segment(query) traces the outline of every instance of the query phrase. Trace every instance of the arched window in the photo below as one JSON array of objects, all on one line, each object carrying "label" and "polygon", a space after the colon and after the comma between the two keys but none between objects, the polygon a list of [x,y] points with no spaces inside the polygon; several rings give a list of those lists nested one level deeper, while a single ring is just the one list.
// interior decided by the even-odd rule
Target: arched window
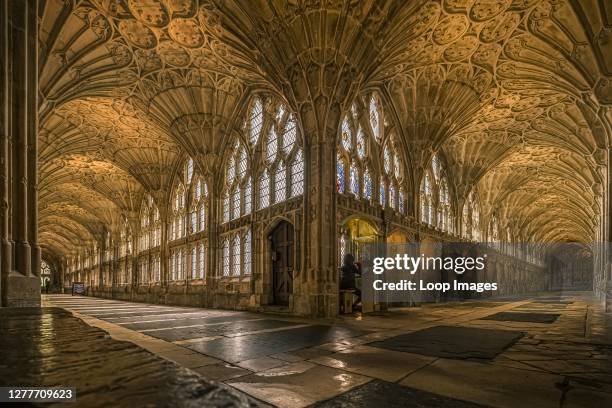
[{"label": "arched window", "polygon": [[122,227],[120,233],[120,240],[119,257],[122,258],[127,256],[131,254],[132,250],[132,246],[131,242],[132,238],[132,234],[130,226],[127,220],[128,219],[124,219]]},{"label": "arched window", "polygon": [[223,240],[222,245],[222,270],[223,276],[230,276],[230,252],[229,241],[227,238]]},{"label": "arched window", "polygon": [[206,227],[207,204],[208,192],[207,186],[202,177],[199,176],[194,179],[194,184],[192,188],[192,198],[190,204],[190,208],[192,216],[192,220],[191,227],[192,233],[198,233],[204,231]]},{"label": "arched window", "polygon": [[397,191],[401,188],[403,177],[403,168],[400,157],[394,144],[394,136],[392,133],[386,142],[383,151],[383,155],[382,159],[383,163],[383,181],[382,181],[388,192],[387,206],[401,213],[404,213],[405,204],[403,203],[404,195],[398,196]]},{"label": "arched window", "polygon": [[241,267],[241,244],[239,235],[235,235],[232,242],[232,246],[231,250],[232,254],[231,265],[231,271],[233,276],[239,276]]},{"label": "arched window", "polygon": [[173,197],[172,208],[170,219],[170,229],[169,240],[172,241],[176,240],[185,236],[185,220],[186,216],[185,199],[185,188],[182,182],[177,185],[174,191]]},{"label": "arched window", "polygon": [[337,188],[337,193],[350,193],[357,199],[364,199],[373,204],[377,203],[383,207],[389,207],[397,211],[403,212],[405,208],[403,165],[395,147],[395,133],[393,127],[387,123],[380,97],[376,92],[372,92],[357,100],[343,117],[337,147],[337,164],[336,168]]},{"label": "arched window", "polygon": [[224,237],[222,243],[222,250],[221,263],[223,276],[228,277],[236,277],[250,275],[251,271],[252,253],[251,229],[242,229],[232,232]]},{"label": "arched window", "polygon": [[[263,166],[260,170],[259,201],[259,209],[265,208],[271,204],[275,204],[300,195],[304,192],[304,161],[299,134],[294,114],[286,109],[283,104],[276,104],[275,108],[269,111],[276,113],[264,120],[264,125],[267,130],[265,140],[262,139],[264,156],[261,162]],[[275,102],[271,102],[273,107]]]},{"label": "arched window", "polygon": [[241,142],[237,141],[231,149],[226,168],[226,173],[223,200],[223,221],[226,222],[239,218],[250,213],[251,193],[251,179],[249,175],[249,157],[247,149]]},{"label": "arched window", "polygon": [[[203,233],[207,227],[208,201],[208,187],[206,181],[195,164],[192,158],[188,157],[178,175],[176,184],[172,194],[171,211],[169,218],[169,238],[171,242],[169,250],[170,255],[169,262],[170,280],[177,281],[188,279],[198,279],[200,261],[200,252],[204,254],[203,250],[199,252],[199,246],[206,247],[206,237]],[[230,217],[225,204],[229,204],[229,198],[226,191],[224,197],[224,216]],[[159,219],[159,212],[154,210],[155,218]],[[189,240],[176,241],[187,236]],[[234,167],[233,174],[237,171]]]},{"label": "arched window", "polygon": [[428,167],[426,167],[422,180],[420,192],[421,196],[420,200],[421,204],[421,221],[431,226],[435,226],[441,230],[450,233],[454,232],[454,223],[452,207],[452,203],[446,169],[438,156],[434,155]]},{"label": "arched window", "polygon": [[43,260],[42,262],[41,260],[40,270],[40,274],[41,284],[44,288],[47,279],[51,280],[51,269],[47,263]]}]

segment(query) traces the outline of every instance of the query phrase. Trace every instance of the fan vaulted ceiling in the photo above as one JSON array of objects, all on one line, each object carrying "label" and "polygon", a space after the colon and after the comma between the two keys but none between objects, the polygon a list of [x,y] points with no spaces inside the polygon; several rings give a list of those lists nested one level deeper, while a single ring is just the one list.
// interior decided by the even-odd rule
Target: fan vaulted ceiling
[{"label": "fan vaulted ceiling", "polygon": [[332,89],[379,89],[397,123],[416,179],[436,150],[445,153],[459,200],[477,187],[485,214],[497,211],[518,228],[523,236],[550,241],[593,241],[602,208],[612,101],[612,3],[599,0],[446,0],[438,1],[166,0],[46,0],[40,27],[40,240],[44,250],[55,255],[67,254],[80,244],[101,238],[105,227],[117,234],[122,215],[135,220],[144,191],[151,193],[162,211],[174,168],[188,151],[204,174],[214,175],[229,137],[241,124],[240,118],[251,90],[267,88],[282,95],[295,110]]}]

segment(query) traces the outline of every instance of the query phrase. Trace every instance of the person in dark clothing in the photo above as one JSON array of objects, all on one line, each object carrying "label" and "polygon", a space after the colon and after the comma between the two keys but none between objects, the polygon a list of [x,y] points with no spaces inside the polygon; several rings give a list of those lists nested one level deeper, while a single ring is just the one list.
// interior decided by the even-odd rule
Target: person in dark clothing
[{"label": "person in dark clothing", "polygon": [[356,286],[356,277],[360,277],[360,272],[355,264],[355,260],[352,254],[346,254],[343,260],[343,264],[341,268],[341,273],[340,290],[354,290],[356,295],[360,299],[361,292]]}]

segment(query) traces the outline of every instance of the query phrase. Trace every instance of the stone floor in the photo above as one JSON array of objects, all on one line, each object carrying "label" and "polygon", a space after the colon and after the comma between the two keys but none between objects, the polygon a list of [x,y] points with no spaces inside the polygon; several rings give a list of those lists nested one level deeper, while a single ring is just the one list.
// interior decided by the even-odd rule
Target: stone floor
[{"label": "stone floor", "polygon": [[[182,383],[211,387],[218,383],[224,386],[222,395],[237,399],[226,406],[267,404],[283,407],[323,406],[328,407],[440,407],[585,407],[612,406],[612,316],[605,314],[587,293],[565,293],[510,299],[428,305],[418,308],[397,309],[368,316],[351,315],[332,320],[312,320],[254,313],[152,305],[65,295],[51,295],[44,298],[44,305],[68,310],[88,324],[74,330],[55,330],[43,316],[38,321],[45,328],[33,347],[37,351],[28,357],[48,374],[45,385],[61,380],[77,387],[78,405],[82,405],[98,391],[107,395],[120,388],[122,397],[115,406],[131,405],[129,395],[147,391],[137,388],[160,380],[162,384],[150,393],[185,398],[179,390]],[[87,343],[92,336],[109,344],[95,346],[97,354],[110,347],[106,362],[99,361],[86,364],[65,356],[46,358],[75,341],[81,331],[88,334],[76,349],[85,359],[90,353]],[[84,372],[87,379],[92,367],[101,371],[106,383],[91,383],[80,379],[77,373]],[[0,341],[2,355],[14,356],[4,350],[20,349],[19,343],[5,339]],[[128,357],[113,355],[115,343],[127,348],[130,341]],[[41,378],[33,368],[34,374],[22,373],[30,384]],[[0,335],[4,338],[15,324],[2,323]],[[109,332],[112,339],[90,333]],[[167,383],[178,384],[175,393]],[[7,366],[1,361],[0,376]]]}]

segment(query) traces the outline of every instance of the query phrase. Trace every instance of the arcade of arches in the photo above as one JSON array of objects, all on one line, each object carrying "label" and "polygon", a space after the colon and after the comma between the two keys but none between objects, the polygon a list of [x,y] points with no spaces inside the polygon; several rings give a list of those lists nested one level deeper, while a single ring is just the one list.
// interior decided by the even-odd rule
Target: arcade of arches
[{"label": "arcade of arches", "polygon": [[356,254],[364,242],[484,242],[491,257],[489,274],[495,275],[504,296],[553,289],[569,271],[548,263],[558,244],[571,243],[576,255],[587,258],[593,267],[572,281],[580,289],[592,289],[601,300],[612,299],[610,260],[602,245],[610,240],[610,142],[612,126],[612,5],[598,0],[423,0],[413,1],[71,0],[8,0],[0,5],[2,180],[2,305],[14,306],[39,304],[41,259],[53,273],[52,286],[59,289],[84,281],[88,295],[134,301],[259,311],[273,304],[301,316],[335,316],[338,312],[339,259],[349,251]]}]

